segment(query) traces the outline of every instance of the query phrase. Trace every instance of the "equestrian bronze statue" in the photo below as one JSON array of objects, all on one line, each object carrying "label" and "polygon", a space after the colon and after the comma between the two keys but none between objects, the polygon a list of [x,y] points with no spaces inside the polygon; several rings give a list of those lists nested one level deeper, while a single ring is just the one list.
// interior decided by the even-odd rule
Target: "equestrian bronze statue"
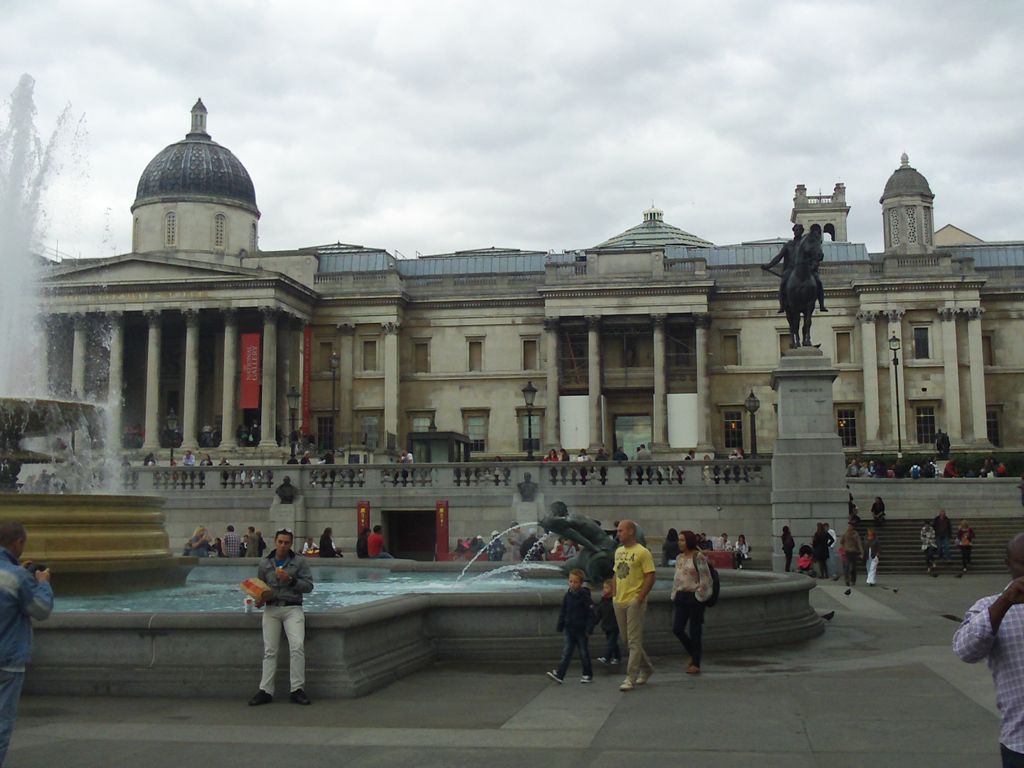
[{"label": "equestrian bronze statue", "polygon": [[[781,261],[783,265],[779,291],[780,311],[786,314],[789,325],[791,347],[812,346],[810,331],[816,301],[823,313],[828,311],[824,305],[824,291],[818,272],[823,256],[821,227],[817,224],[812,225],[809,233],[804,237],[802,224],[793,226],[794,238],[785,244],[777,256],[761,269],[769,271]],[[803,321],[802,334],[800,326],[801,317]]]}]

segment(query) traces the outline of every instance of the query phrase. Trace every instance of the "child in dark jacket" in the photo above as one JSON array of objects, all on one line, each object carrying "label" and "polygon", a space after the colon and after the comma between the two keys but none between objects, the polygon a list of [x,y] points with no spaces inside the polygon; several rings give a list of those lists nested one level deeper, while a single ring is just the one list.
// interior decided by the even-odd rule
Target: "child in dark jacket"
[{"label": "child in dark jacket", "polygon": [[573,569],[568,576],[569,589],[564,597],[556,631],[564,632],[564,644],[562,658],[557,669],[548,672],[546,676],[562,684],[575,650],[579,650],[583,671],[581,683],[592,683],[592,669],[588,646],[588,636],[595,623],[595,615],[590,590],[582,586],[585,574],[581,569]]},{"label": "child in dark jacket", "polygon": [[621,660],[619,645],[619,628],[614,610],[613,595],[614,579],[608,579],[603,584],[601,601],[597,608],[597,616],[599,624],[605,634],[606,642],[606,649],[603,656],[599,657],[598,661],[604,664],[618,664]]}]

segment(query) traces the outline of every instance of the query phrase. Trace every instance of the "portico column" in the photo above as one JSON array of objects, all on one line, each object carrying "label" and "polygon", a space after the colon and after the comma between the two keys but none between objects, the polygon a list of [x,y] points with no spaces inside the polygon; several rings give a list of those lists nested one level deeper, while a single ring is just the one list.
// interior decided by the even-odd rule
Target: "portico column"
[{"label": "portico column", "polygon": [[40,386],[39,395],[45,398],[50,397],[49,357],[50,345],[49,322],[49,316],[44,313],[40,313],[35,318],[35,327],[39,339],[38,350],[38,369]]},{"label": "portico column", "polygon": [[667,427],[666,374],[665,328],[666,315],[662,314],[651,315],[653,330],[654,395],[653,410],[653,442],[656,447],[668,448]]},{"label": "portico column", "polygon": [[[906,380],[906,369],[904,364],[907,356],[907,348],[904,342],[904,337],[902,325],[902,318],[905,313],[902,309],[885,311],[885,315],[889,324],[886,338],[890,338],[894,335],[900,340],[901,348],[899,364],[903,370],[898,376],[898,388],[897,384],[897,375],[894,367],[890,365],[890,422],[892,426],[889,438],[891,442],[895,444],[899,433],[896,426],[898,421],[903,420],[898,427],[904,439],[909,442],[910,434],[906,428],[908,417],[905,394]],[[899,414],[897,414],[897,401],[899,405]]]},{"label": "portico column", "polygon": [[198,448],[196,424],[197,424],[198,397],[199,331],[199,312],[195,310],[184,310],[186,326],[185,353],[184,394],[182,413],[182,448],[194,450]]},{"label": "portico column", "polygon": [[224,309],[222,313],[224,324],[222,392],[221,446],[235,446],[236,414],[237,368],[239,359],[238,340],[237,314],[234,309]]},{"label": "portico column", "polygon": [[602,447],[601,422],[601,387],[600,330],[601,316],[588,316],[587,320],[588,328],[588,390],[590,425],[589,424],[590,436],[589,440],[591,453],[596,453],[597,449]]},{"label": "portico column", "polygon": [[[286,395],[291,384],[291,357],[294,346],[294,318],[286,315],[282,323],[282,327],[279,333],[278,355],[277,404],[277,420],[283,434],[287,439],[290,427],[288,404]],[[286,444],[290,444],[286,439]]]},{"label": "portico column", "polygon": [[73,334],[72,378],[72,396],[78,399],[85,399],[85,374],[87,347],[87,316],[81,313],[77,313],[72,316],[74,329]]},{"label": "portico column", "polygon": [[261,435],[260,448],[277,448],[276,435],[276,391],[277,369],[277,335],[278,309],[271,307],[260,308],[263,318],[262,380],[261,395]]},{"label": "portico column", "polygon": [[986,418],[987,414],[987,406],[984,377],[984,362],[982,346],[981,318],[984,310],[979,307],[966,310],[967,320],[969,361],[971,392],[972,436],[975,443],[988,443],[988,438]]},{"label": "portico column", "polygon": [[959,368],[957,354],[956,321],[957,310],[951,308],[940,308],[938,311],[942,333],[945,396],[944,400],[945,420],[945,430],[948,434],[951,442],[958,443],[962,440],[962,423],[960,401]]},{"label": "portico column", "polygon": [[110,326],[109,349],[108,400],[108,412],[113,432],[113,438],[119,448],[122,444],[123,430],[122,422],[123,392],[124,343],[124,334],[123,313],[115,311],[107,313]]},{"label": "portico column", "polygon": [[[331,395],[331,403],[337,403],[337,413],[332,414],[337,421],[335,428],[335,433],[340,441],[347,447],[356,442],[353,436],[354,430],[352,404],[352,388],[354,368],[354,341],[355,325],[343,323],[337,325],[339,360],[337,375],[337,381],[331,383],[337,386],[338,392]],[[338,444],[337,448],[343,447]]]},{"label": "portico column", "polygon": [[714,449],[710,434],[710,423],[711,403],[710,382],[708,362],[708,332],[711,322],[710,314],[694,315],[695,328],[697,408],[697,431],[698,441],[697,450],[702,452],[710,452]]},{"label": "portico column", "polygon": [[557,318],[545,318],[544,323],[545,336],[546,396],[546,405],[544,419],[544,447],[545,451],[559,446],[559,375],[558,344],[559,322]]},{"label": "portico column", "polygon": [[384,342],[384,416],[385,442],[389,433],[395,436],[396,442],[398,433],[399,387],[399,362],[398,345],[400,326],[399,322],[387,322],[382,324],[382,329],[385,335]]},{"label": "portico column", "polygon": [[159,410],[160,396],[159,389],[162,321],[161,312],[157,310],[145,313],[148,325],[147,364],[145,408],[145,437],[143,449],[150,451],[158,450],[160,446],[159,423]]},{"label": "portico column", "polygon": [[861,322],[862,361],[865,427],[864,442],[865,446],[872,446],[878,443],[880,419],[879,400],[878,360],[876,325],[877,312],[864,311],[858,313],[857,317]]}]

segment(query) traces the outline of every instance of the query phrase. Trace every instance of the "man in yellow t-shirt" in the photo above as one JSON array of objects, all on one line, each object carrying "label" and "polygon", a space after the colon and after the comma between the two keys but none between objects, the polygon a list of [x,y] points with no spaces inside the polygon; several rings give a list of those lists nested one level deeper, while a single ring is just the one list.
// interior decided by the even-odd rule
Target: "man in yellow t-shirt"
[{"label": "man in yellow t-shirt", "polygon": [[630,691],[636,686],[645,684],[653,672],[653,667],[643,647],[644,620],[647,606],[647,598],[655,582],[655,566],[651,552],[637,541],[637,524],[629,519],[619,522],[617,529],[618,538],[621,544],[616,550],[614,560],[615,591],[613,604],[618,625],[622,634],[626,637],[629,653],[626,678],[620,686],[620,691]]}]

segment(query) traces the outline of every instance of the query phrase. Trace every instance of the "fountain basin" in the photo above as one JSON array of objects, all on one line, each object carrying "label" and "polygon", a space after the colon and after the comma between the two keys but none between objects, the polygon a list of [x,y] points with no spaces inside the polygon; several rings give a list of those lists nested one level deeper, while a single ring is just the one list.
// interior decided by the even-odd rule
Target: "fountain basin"
[{"label": "fountain basin", "polygon": [[170,550],[168,537],[164,527],[163,498],[138,495],[0,493],[0,520],[18,520],[28,529],[28,540],[23,559],[46,564],[51,569],[53,586],[57,595],[90,594],[131,591],[182,585],[197,558],[177,557]]},{"label": "fountain basin", "polygon": [[[361,697],[435,661],[537,664],[538,670],[557,662],[563,641],[555,629],[565,583],[558,579],[543,587],[506,592],[453,592],[442,594],[406,594],[359,605],[306,614],[307,691],[314,698]],[[259,614],[231,613],[57,613],[36,627],[35,656],[25,682],[30,692],[39,694],[240,697],[250,696],[258,683],[262,651]],[[821,635],[824,625],[807,601],[814,582],[802,575],[744,572],[724,573],[720,604],[706,613],[705,644],[711,665],[717,652],[800,642]],[[656,588],[650,597],[645,646],[651,654],[680,656],[683,651],[671,631],[671,606],[666,588]],[[287,654],[281,654],[277,691],[288,691]],[[436,563],[430,573],[461,571],[461,564]],[[314,580],[321,568],[365,567],[366,560],[355,564],[314,565]],[[388,566],[407,570],[411,564],[394,561]],[[659,579],[670,579],[672,570],[660,568]],[[603,637],[597,635],[592,650],[596,652]]]}]

